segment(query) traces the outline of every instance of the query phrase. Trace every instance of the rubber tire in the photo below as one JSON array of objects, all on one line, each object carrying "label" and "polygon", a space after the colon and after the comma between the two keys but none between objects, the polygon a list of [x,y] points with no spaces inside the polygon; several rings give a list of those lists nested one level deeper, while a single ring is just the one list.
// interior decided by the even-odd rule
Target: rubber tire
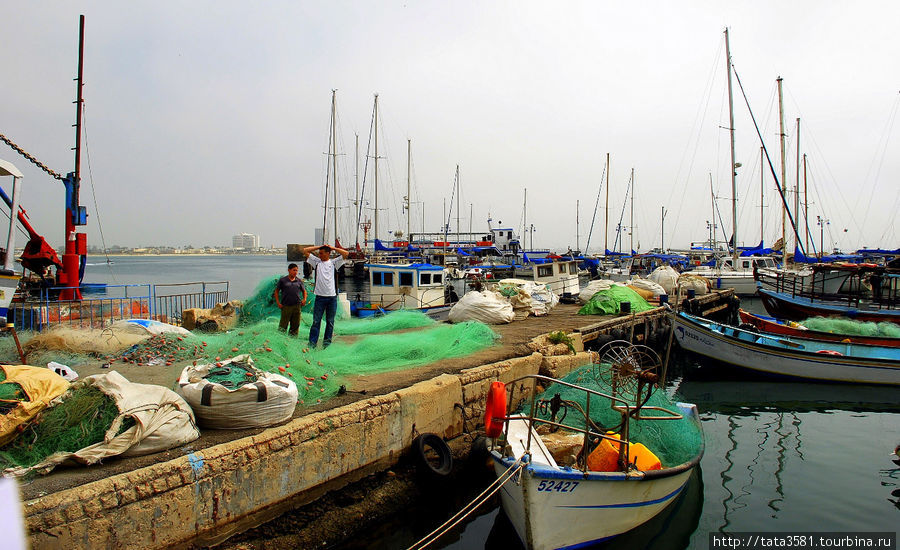
[{"label": "rubber tire", "polygon": [[[424,475],[436,479],[447,477],[451,472],[453,467],[453,459],[451,451],[449,447],[443,439],[434,433],[424,433],[415,438],[412,445],[412,450],[416,464],[417,470]],[[436,466],[427,459],[426,453],[429,446],[438,456],[440,463]]]}]

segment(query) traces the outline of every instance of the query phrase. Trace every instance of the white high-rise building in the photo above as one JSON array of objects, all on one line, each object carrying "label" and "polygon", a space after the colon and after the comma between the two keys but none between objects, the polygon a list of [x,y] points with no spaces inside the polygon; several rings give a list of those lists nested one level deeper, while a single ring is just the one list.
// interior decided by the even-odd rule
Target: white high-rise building
[{"label": "white high-rise building", "polygon": [[242,234],[232,236],[232,248],[235,249],[254,250],[258,249],[260,240],[258,235],[246,233],[240,233]]}]

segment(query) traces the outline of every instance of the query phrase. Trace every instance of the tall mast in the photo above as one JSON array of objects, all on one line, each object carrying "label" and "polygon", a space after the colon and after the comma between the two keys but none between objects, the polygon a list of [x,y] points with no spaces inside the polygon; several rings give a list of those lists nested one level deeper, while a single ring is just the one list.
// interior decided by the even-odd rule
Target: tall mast
[{"label": "tall mast", "polygon": [[357,132],[355,135],[355,198],[356,218],[355,241],[358,245],[358,235],[360,223],[360,213],[361,209],[360,205],[359,188],[359,136]]},{"label": "tall mast", "polygon": [[[62,269],[57,271],[59,285],[67,288],[61,291],[60,300],[81,299],[81,293],[79,288],[81,280],[80,271],[82,254],[86,253],[86,241],[80,241],[82,246],[79,246],[79,235],[87,235],[76,233],[76,226],[86,224],[86,214],[83,207],[79,205],[80,185],[80,172],[83,96],[84,23],[86,19],[81,14],[79,28],[79,40],[76,108],[74,173],[68,174],[63,181],[66,188],[65,249],[62,260]],[[6,254],[10,255],[14,252],[9,250]],[[11,209],[10,216],[15,216]]]},{"label": "tall mast", "polygon": [[631,194],[630,223],[630,250],[634,252],[634,198],[635,194],[634,189],[635,182],[634,181],[634,168],[632,168],[631,173]]},{"label": "tall mast", "polygon": [[524,189],[523,208],[523,227],[522,231],[523,249],[525,248],[524,243],[525,245],[525,232],[528,231],[527,218],[527,188]]},{"label": "tall mast", "polygon": [[734,262],[734,266],[737,266],[738,248],[737,194],[736,179],[735,144],[734,131],[733,93],[732,86],[732,65],[730,51],[730,46],[728,28],[725,29],[727,75],[729,110],[730,157],[731,161],[730,172],[732,192],[732,238],[733,242],[732,249],[732,255]]},{"label": "tall mast", "polygon": [[808,208],[807,172],[807,155],[804,153],[802,158],[803,164],[804,208],[805,234],[805,247],[807,251],[806,253],[809,254],[809,231]]},{"label": "tall mast", "polygon": [[459,166],[457,163],[456,168],[456,174],[455,178],[456,182],[456,197],[457,201],[456,210],[457,214],[456,223],[456,241],[458,246],[460,242],[460,201],[459,170]]},{"label": "tall mast", "polygon": [[411,226],[411,182],[410,184],[411,178],[410,174],[411,172],[411,139],[408,139],[407,187],[406,205],[407,213],[407,242],[410,242]]},{"label": "tall mast", "polygon": [[711,199],[712,225],[711,224],[712,234],[711,243],[710,243],[713,254],[716,254],[717,246],[717,236],[716,231],[717,227],[716,220],[716,216],[715,195],[713,187],[712,173],[710,171],[709,175],[711,196]]},{"label": "tall mast", "polygon": [[777,83],[779,106],[780,138],[781,168],[781,192],[783,200],[782,203],[782,259],[785,264],[787,260],[786,222],[786,160],[784,121],[783,104],[783,97],[782,84],[783,80],[780,76],[776,79]]},{"label": "tall mast", "polygon": [[609,216],[609,182],[610,160],[610,153],[607,153],[606,181],[606,190],[605,213],[605,227],[604,231],[605,237],[604,256],[608,248],[608,238]]},{"label": "tall mast", "polygon": [[[337,199],[337,166],[336,159],[337,155],[336,140],[336,90],[333,90],[332,100],[331,127],[332,136],[331,141],[332,149],[331,153],[332,161],[332,177],[333,191],[332,195],[333,211],[333,236],[336,246],[338,243],[338,225],[337,214],[338,210]],[[327,208],[327,199],[326,206]]]},{"label": "tall mast", "polygon": [[579,240],[579,202],[580,201],[576,200],[576,251],[580,251]]},{"label": "tall mast", "polygon": [[666,213],[664,205],[661,208],[661,253],[665,254],[664,237],[664,221]]},{"label": "tall mast", "polygon": [[379,239],[379,214],[378,191],[378,161],[379,157],[378,152],[378,94],[376,93],[374,97],[374,150],[375,154],[374,159],[374,239]]},{"label": "tall mast", "polygon": [[760,242],[764,244],[764,175],[765,171],[763,167],[764,165],[764,147],[760,147]]},{"label": "tall mast", "polygon": [[[796,138],[796,168],[795,191],[795,201],[794,201],[796,221],[799,225],[800,217],[799,218],[800,209],[800,173],[801,169],[800,162],[800,120],[799,116],[796,120],[796,129],[797,133]],[[795,239],[798,249],[799,247],[799,231],[797,231],[795,235]]]}]

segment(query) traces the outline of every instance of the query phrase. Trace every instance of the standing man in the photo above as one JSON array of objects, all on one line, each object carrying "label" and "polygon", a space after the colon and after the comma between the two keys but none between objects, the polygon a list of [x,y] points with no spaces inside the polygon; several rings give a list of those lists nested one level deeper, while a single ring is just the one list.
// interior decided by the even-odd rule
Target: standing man
[{"label": "standing man", "polygon": [[[312,325],[309,334],[309,344],[312,349],[317,345],[323,312],[325,314],[326,324],[323,342],[323,349],[328,347],[331,343],[333,332],[337,301],[336,270],[342,266],[349,254],[348,250],[327,245],[304,247],[303,252],[308,255],[307,262],[314,270],[315,285],[314,289],[315,299]],[[338,252],[341,256],[333,260],[329,257],[332,249]]]},{"label": "standing man", "polygon": [[[291,262],[288,266],[288,275],[280,277],[273,294],[276,303],[281,310],[281,316],[278,330],[285,331],[290,324],[289,336],[298,336],[301,306],[307,303],[307,292],[302,280],[298,275],[299,268],[297,264]],[[282,295],[279,300],[279,291]],[[302,291],[302,299],[299,297]]]}]

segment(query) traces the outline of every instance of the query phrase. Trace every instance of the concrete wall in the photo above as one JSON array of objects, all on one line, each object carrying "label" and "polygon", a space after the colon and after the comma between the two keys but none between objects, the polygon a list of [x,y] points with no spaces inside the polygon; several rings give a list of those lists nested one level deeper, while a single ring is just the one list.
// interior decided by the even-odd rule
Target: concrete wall
[{"label": "concrete wall", "polygon": [[[251,526],[273,518],[291,506],[310,501],[354,475],[359,477],[394,464],[419,433],[434,432],[448,439],[462,434],[464,419],[470,432],[483,423],[484,399],[491,381],[506,381],[541,370],[560,372],[586,359],[587,354],[548,357],[536,352],[531,355],[466,370],[457,375],[443,375],[384,396],[374,397],[328,411],[311,414],[253,436],[211,447],[179,458],[25,502],[26,524],[33,548],[160,548],[196,543],[208,544],[220,541]],[[528,395],[524,384],[519,395]]]}]

